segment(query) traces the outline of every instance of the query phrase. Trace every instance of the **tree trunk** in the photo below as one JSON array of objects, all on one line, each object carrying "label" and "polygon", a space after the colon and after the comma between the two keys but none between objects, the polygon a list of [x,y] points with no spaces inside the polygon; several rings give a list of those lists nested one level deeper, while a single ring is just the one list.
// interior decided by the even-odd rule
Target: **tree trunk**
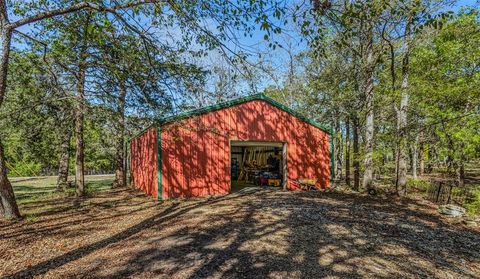
[{"label": "tree trunk", "polygon": [[[1,43],[0,54],[0,108],[1,108],[5,97],[8,66],[11,44],[12,30],[7,25],[9,24],[5,1],[0,1],[0,36],[1,34],[0,43]],[[2,136],[0,133],[0,215],[8,219],[20,219],[21,217],[16,201],[12,186],[7,176],[7,170],[2,142]]]},{"label": "tree trunk", "polygon": [[0,213],[4,218],[9,219],[20,219],[21,217],[16,201],[12,186],[10,182],[7,177],[7,170],[4,158],[5,158],[3,147],[2,143],[0,141]]},{"label": "tree trunk", "polygon": [[402,80],[400,89],[401,91],[401,97],[400,106],[397,112],[397,125],[398,145],[398,158],[397,187],[397,194],[404,195],[407,193],[407,159],[408,155],[407,132],[406,130],[407,126],[407,111],[409,99],[408,85],[409,79],[409,58],[411,46],[411,41],[410,37],[411,31],[411,25],[413,17],[412,13],[407,19],[404,35],[404,48],[402,60]]},{"label": "tree trunk", "polygon": [[370,22],[366,34],[366,46],[365,44],[366,58],[364,76],[363,92],[366,99],[366,104],[365,149],[365,157],[364,162],[365,168],[363,180],[363,187],[368,190],[373,188],[373,155],[374,147],[373,149],[374,129],[374,78],[373,80],[375,64],[373,44],[373,26]]},{"label": "tree trunk", "polygon": [[345,147],[346,151],[345,158],[345,181],[348,186],[350,186],[350,121],[349,117],[347,117],[346,122],[346,128]]},{"label": "tree trunk", "polygon": [[1,53],[0,58],[0,109],[4,100],[6,89],[8,66],[11,44],[12,32],[14,31],[7,27],[9,23],[6,8],[6,3],[2,0],[0,3],[0,36],[1,34],[0,42],[1,44],[0,49]]},{"label": "tree trunk", "polygon": [[424,155],[425,152],[424,147],[423,133],[421,133],[419,145],[419,175],[422,176],[424,175],[425,168]]},{"label": "tree trunk", "polygon": [[426,169],[426,173],[430,173],[433,171],[435,160],[436,162],[434,151],[434,146],[433,146],[430,144],[428,144],[427,147],[427,152]]},{"label": "tree trunk", "polygon": [[458,179],[458,186],[460,187],[464,187],[465,185],[465,174],[464,163],[465,162],[461,161],[459,163],[457,179]]},{"label": "tree trunk", "polygon": [[76,152],[75,171],[75,175],[76,193],[77,197],[81,197],[85,195],[84,172],[84,141],[83,137],[84,123],[84,113],[85,101],[84,92],[85,74],[85,70],[83,65],[81,65],[79,71],[77,85],[77,91],[75,109],[75,138]]},{"label": "tree trunk", "polygon": [[76,195],[77,197],[81,197],[85,196],[85,189],[84,176],[85,172],[84,165],[84,120],[85,98],[86,61],[87,59],[88,28],[90,21],[90,13],[85,22],[83,33],[82,44],[80,49],[78,67],[77,86],[75,110],[75,138],[76,152],[75,173]]},{"label": "tree trunk", "polygon": [[412,147],[412,176],[415,181],[418,177],[417,176],[417,171],[418,165],[417,167],[418,151],[417,147],[418,143],[418,134],[415,138],[415,140]]},{"label": "tree trunk", "polygon": [[338,180],[342,178],[342,153],[343,155],[342,148],[342,140],[343,138],[341,130],[339,118],[337,116],[337,120],[335,121],[336,131],[335,136],[336,144],[334,145],[335,151],[335,170],[334,175],[335,173],[335,179]]},{"label": "tree trunk", "polygon": [[353,157],[354,179],[354,185],[353,189],[358,192],[360,188],[360,171],[359,150],[359,121],[356,115],[353,119]]},{"label": "tree trunk", "polygon": [[125,110],[126,88],[122,82],[120,85],[120,90],[118,99],[117,118],[118,116],[117,126],[117,130],[116,151],[115,160],[116,164],[115,179],[112,187],[126,187],[125,156]]},{"label": "tree trunk", "polygon": [[60,157],[58,171],[58,176],[56,188],[57,191],[63,191],[66,189],[68,182],[68,173],[70,153],[70,142],[72,133],[69,124],[66,130],[64,131],[62,141],[60,148]]},{"label": "tree trunk", "polygon": [[457,177],[458,186],[460,187],[464,187],[465,185],[465,170],[464,166],[465,160],[466,160],[464,151],[463,151],[465,146],[463,142],[460,145],[460,155],[458,164]]},{"label": "tree trunk", "polygon": [[[403,134],[403,128],[401,131],[399,128],[398,135],[398,139],[397,158],[397,162],[398,166],[396,167],[397,171],[397,193],[400,195],[404,195],[406,191],[407,183],[407,163],[408,155],[405,136]],[[397,125],[397,127],[399,126],[401,125]]]}]

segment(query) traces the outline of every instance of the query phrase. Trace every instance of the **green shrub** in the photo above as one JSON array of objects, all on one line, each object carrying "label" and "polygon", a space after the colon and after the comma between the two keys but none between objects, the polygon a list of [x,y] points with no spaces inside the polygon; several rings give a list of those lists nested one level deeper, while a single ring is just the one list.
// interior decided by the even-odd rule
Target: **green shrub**
[{"label": "green shrub", "polygon": [[472,194],[472,199],[467,200],[464,205],[467,210],[467,213],[470,215],[480,215],[480,186],[477,186],[473,189]]},{"label": "green shrub", "polygon": [[22,176],[36,176],[40,173],[41,169],[41,165],[40,163],[21,161],[13,163],[13,166],[10,166],[9,171],[9,176],[13,177]]},{"label": "green shrub", "polygon": [[431,185],[429,181],[418,179],[413,179],[409,178],[407,181],[407,186],[410,188],[416,188],[423,191],[427,191],[430,186]]}]

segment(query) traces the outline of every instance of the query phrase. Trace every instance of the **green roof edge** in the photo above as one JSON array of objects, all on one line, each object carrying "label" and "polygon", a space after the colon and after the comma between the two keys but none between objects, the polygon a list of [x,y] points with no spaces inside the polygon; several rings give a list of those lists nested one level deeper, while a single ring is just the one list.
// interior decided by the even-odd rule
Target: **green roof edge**
[{"label": "green roof edge", "polygon": [[267,96],[262,93],[256,94],[238,98],[228,101],[205,107],[182,113],[162,119],[158,124],[161,126],[166,124],[196,116],[218,110],[230,107],[236,105],[255,100],[261,100],[266,102],[281,110],[282,110],[303,121],[331,135],[332,133],[330,128],[326,127],[312,119],[306,117],[282,104]]}]

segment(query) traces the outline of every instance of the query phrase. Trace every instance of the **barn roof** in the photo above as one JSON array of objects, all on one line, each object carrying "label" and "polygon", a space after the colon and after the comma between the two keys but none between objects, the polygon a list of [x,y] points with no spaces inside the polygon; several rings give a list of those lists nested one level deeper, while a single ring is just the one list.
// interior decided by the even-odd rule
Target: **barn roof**
[{"label": "barn roof", "polygon": [[219,110],[254,100],[260,100],[264,101],[281,110],[286,112],[303,121],[325,132],[330,135],[332,134],[332,130],[330,128],[326,127],[314,120],[306,117],[282,104],[265,95],[262,93],[256,94],[238,98],[224,102],[194,110],[184,112],[179,114],[164,118],[157,122],[153,123],[129,139],[130,141],[140,136],[151,128],[156,126],[160,126],[195,116],[203,114],[210,112]]},{"label": "barn roof", "polygon": [[240,104],[255,100],[260,100],[264,101],[277,108],[288,113],[301,120],[311,125],[316,127],[325,132],[329,134],[333,134],[330,128],[326,127],[312,119],[306,117],[282,104],[263,94],[255,94],[247,96],[238,98],[224,102],[209,106],[185,112],[162,119],[159,123],[160,126],[195,116],[231,107]]}]

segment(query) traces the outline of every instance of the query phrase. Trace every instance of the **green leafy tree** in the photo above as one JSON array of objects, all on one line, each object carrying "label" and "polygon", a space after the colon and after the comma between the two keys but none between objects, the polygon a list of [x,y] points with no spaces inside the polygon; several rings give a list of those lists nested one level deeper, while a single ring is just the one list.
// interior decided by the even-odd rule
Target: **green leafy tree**
[{"label": "green leafy tree", "polygon": [[480,117],[478,109],[480,97],[480,73],[478,63],[478,57],[480,57],[480,23],[477,10],[465,10],[455,18],[446,22],[441,30],[425,30],[423,43],[413,51],[412,67],[413,77],[412,89],[415,93],[414,99],[420,106],[424,120],[422,124],[426,127],[420,127],[430,144],[429,149],[435,149],[438,154],[446,159],[447,172],[456,173],[459,185],[463,186],[465,177],[465,163],[479,156],[478,147],[480,143],[478,128]]}]

